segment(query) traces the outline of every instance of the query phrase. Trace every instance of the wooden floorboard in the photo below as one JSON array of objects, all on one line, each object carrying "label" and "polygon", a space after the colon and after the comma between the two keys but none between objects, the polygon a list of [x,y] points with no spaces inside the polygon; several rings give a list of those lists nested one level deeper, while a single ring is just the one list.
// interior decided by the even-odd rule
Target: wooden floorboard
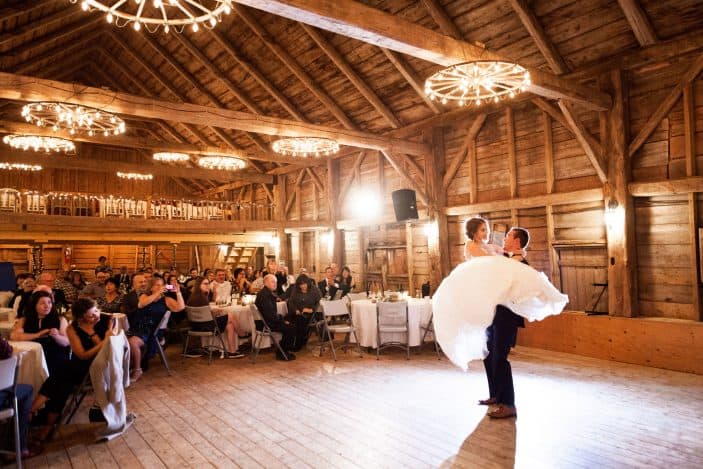
[{"label": "wooden floorboard", "polygon": [[127,390],[129,409],[138,415],[137,420],[124,436],[104,444],[92,442],[98,424],[87,424],[87,401],[72,424],[61,428],[42,455],[26,462],[29,468],[239,467],[246,468],[389,468],[463,467],[478,468],[537,467],[579,468],[608,467],[703,468],[703,376],[630,365],[520,347],[511,354],[519,415],[517,420],[491,421],[476,401],[487,396],[482,363],[473,363],[466,374],[443,359],[439,362],[429,348],[405,361],[403,354],[390,352],[377,361],[373,355],[342,354],[338,362],[303,351],[294,363],[275,362],[271,353],[263,354],[254,366],[247,360],[214,360],[211,366],[203,359],[180,359],[175,346],[168,349],[174,374],[169,378],[157,360],[140,381]]}]

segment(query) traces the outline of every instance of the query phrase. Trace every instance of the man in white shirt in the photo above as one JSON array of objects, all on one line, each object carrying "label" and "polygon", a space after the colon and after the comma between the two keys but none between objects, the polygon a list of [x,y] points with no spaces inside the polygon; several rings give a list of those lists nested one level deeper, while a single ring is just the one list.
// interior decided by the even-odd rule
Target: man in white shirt
[{"label": "man in white shirt", "polygon": [[215,274],[215,278],[211,285],[211,289],[213,300],[217,303],[229,303],[231,296],[232,286],[230,282],[226,280],[226,271],[223,269],[217,269]]}]

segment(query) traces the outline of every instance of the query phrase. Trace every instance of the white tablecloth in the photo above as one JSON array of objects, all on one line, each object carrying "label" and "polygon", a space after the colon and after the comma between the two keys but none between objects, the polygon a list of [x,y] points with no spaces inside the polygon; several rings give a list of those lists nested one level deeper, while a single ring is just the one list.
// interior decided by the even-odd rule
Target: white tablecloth
[{"label": "white tablecloth", "polygon": [[[377,303],[372,303],[371,300],[357,300],[351,302],[352,321],[356,329],[356,334],[361,346],[377,348]],[[432,312],[431,303],[429,299],[420,299],[408,298],[409,346],[420,346],[423,333],[421,326],[426,326],[430,319]],[[383,340],[404,341],[406,333],[383,333]]]},{"label": "white tablecloth", "polygon": [[[217,306],[212,306],[213,311],[224,313],[233,313],[236,319],[238,332],[240,335],[251,334],[254,326],[254,322],[252,313],[252,309],[256,306],[252,304],[247,306],[239,305]],[[277,308],[278,314],[284,316],[287,314],[287,306],[286,302],[277,302]],[[261,340],[260,348],[267,348],[271,346],[269,338],[265,337]],[[226,334],[223,338],[227,341]],[[239,343],[234,345],[238,347]]]},{"label": "white tablecloth", "polygon": [[18,356],[18,383],[23,384],[28,384],[33,386],[34,396],[36,395],[44,381],[49,377],[49,373],[42,347],[39,343],[30,341],[9,341],[13,348],[13,354]]}]

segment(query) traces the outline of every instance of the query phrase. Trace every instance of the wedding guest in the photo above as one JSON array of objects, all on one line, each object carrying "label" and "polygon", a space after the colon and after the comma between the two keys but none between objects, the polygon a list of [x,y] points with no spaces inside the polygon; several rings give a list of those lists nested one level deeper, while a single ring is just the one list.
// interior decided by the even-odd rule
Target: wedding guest
[{"label": "wedding guest", "polygon": [[114,278],[110,278],[105,281],[105,295],[97,298],[96,302],[100,311],[104,313],[121,313],[123,297],[120,293],[118,280]]},{"label": "wedding guest", "polygon": [[[258,293],[255,302],[256,307],[272,331],[281,332],[282,336],[280,345],[286,355],[281,354],[277,348],[275,357],[279,360],[295,360],[295,355],[291,352],[295,346],[296,328],[294,324],[289,320],[278,315],[276,303],[278,298],[275,294],[276,286],[276,276],[273,274],[267,274],[263,279],[264,287]],[[263,330],[263,322],[257,319],[256,324],[257,330]]]}]

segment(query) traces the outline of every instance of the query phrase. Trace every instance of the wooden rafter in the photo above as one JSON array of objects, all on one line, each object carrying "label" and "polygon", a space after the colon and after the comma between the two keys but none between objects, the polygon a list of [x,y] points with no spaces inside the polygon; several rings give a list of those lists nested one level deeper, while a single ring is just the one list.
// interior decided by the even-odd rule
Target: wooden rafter
[{"label": "wooden rafter", "polygon": [[485,114],[479,114],[473,121],[461,146],[455,158],[447,169],[443,178],[443,183],[444,187],[449,187],[449,185],[454,178],[460,167],[469,153],[471,147],[475,145],[475,140],[486,119],[487,115]]},{"label": "wooden rafter", "polygon": [[[388,13],[350,0],[338,0],[334,2],[321,2],[314,0],[236,0],[236,1],[277,15],[308,24],[349,37],[445,66],[451,65],[469,60],[508,60],[498,54],[488,51],[483,48],[442,34]],[[530,68],[531,82],[527,90],[544,97],[555,99],[566,99],[597,110],[607,110],[611,104],[611,99],[608,93],[561,78],[553,74]]]},{"label": "wooden rafter", "polygon": [[703,176],[690,177],[675,179],[671,179],[649,182],[631,182],[628,186],[630,194],[635,197],[649,197],[667,195],[695,193],[703,192]]},{"label": "wooden rafter", "polygon": [[441,110],[438,104],[430,99],[424,91],[424,86],[414,72],[400,54],[386,48],[381,48],[381,49],[388,59],[402,75],[408,83],[423,100],[427,106],[431,109],[434,114],[440,114]]},{"label": "wooden rafter", "polygon": [[363,151],[358,154],[358,155],[354,162],[352,167],[354,169],[350,178],[344,183],[340,186],[339,191],[337,195],[337,203],[341,205],[346,197],[347,193],[355,181],[357,177],[358,172],[356,168],[360,167],[367,153]]},{"label": "wooden rafter", "polygon": [[648,46],[657,43],[657,37],[653,27],[646,14],[637,0],[617,0],[640,46]]},{"label": "wooden rafter", "polygon": [[448,207],[444,209],[445,214],[449,216],[458,216],[475,213],[484,213],[499,210],[516,210],[554,205],[602,201],[604,197],[602,188],[594,188],[569,192],[557,193],[527,197],[523,197],[512,199],[478,203],[459,206]]},{"label": "wooden rafter", "polygon": [[442,6],[437,0],[422,0],[425,6],[434,20],[439,26],[443,33],[459,40],[463,39],[463,36],[460,30],[448,15]]},{"label": "wooden rafter", "polygon": [[399,161],[397,161],[397,156],[387,151],[381,150],[381,152],[389,163],[401,177],[417,194],[417,198],[427,206],[429,206],[429,200],[423,189],[421,184],[419,184],[411,177],[407,171],[404,171]]},{"label": "wooden rafter", "polygon": [[607,170],[607,165],[603,159],[602,155],[598,153],[596,148],[593,147],[585,136],[587,131],[583,125],[576,117],[571,104],[563,100],[559,100],[558,105],[562,112],[567,122],[569,127],[577,140],[580,144],[594,168],[600,180],[604,183],[608,181]]},{"label": "wooden rafter", "polygon": [[[575,134],[568,120],[560,109],[542,98],[537,97],[532,99],[533,103],[542,110],[550,115],[555,120],[560,123],[563,127],[567,129],[574,135]],[[587,129],[582,128],[582,136],[587,141],[589,146],[594,149],[597,154],[601,155],[603,154],[602,145]]]},{"label": "wooden rafter", "polygon": [[254,17],[252,14],[240,5],[234,5],[233,8],[242,19],[249,27],[279,59],[316,97],[325,107],[345,128],[350,129],[356,128],[355,124],[328,94],[324,91],[320,85],[315,82],[303,68],[266,30]]},{"label": "wooden rafter", "polygon": [[303,123],[267,116],[259,116],[247,113],[187,103],[176,103],[116,92],[111,92],[91,87],[85,87],[78,89],[72,84],[4,73],[0,73],[0,98],[5,99],[25,101],[30,100],[58,100],[70,103],[86,105],[129,116],[146,117],[199,125],[212,125],[216,123],[219,127],[236,129],[272,135],[294,136],[305,135],[334,139],[341,144],[373,149],[420,155],[427,154],[428,148],[425,144],[375,135],[366,132],[347,129],[339,129]]},{"label": "wooden rafter", "polygon": [[0,50],[5,49],[8,45],[14,41],[23,39],[29,37],[38,32],[40,33],[53,24],[64,20],[68,18],[79,14],[80,10],[73,8],[62,9],[33,21],[31,21],[19,27],[0,35]]},{"label": "wooden rafter", "polygon": [[510,0],[511,6],[530,35],[538,48],[553,71],[558,74],[563,74],[568,72],[569,68],[551,40],[547,36],[542,26],[537,17],[531,9],[526,0]]},{"label": "wooden rafter", "polygon": [[367,100],[386,120],[393,128],[401,127],[401,123],[395,115],[381,100],[375,92],[357,73],[346,60],[322,34],[317,29],[303,23],[299,23],[313,40],[352,83],[357,89]]},{"label": "wooden rafter", "polygon": [[639,149],[654,131],[663,119],[670,111],[681,95],[685,86],[694,80],[699,73],[703,70],[703,54],[701,54],[683,75],[672,91],[669,93],[629,145],[628,152],[629,157],[632,158]]},{"label": "wooden rafter", "polygon": [[300,198],[299,194],[299,190],[303,181],[305,174],[305,169],[302,169],[298,174],[294,188],[286,204],[284,212],[287,215],[292,205],[296,198]]},{"label": "wooden rafter", "polygon": [[20,9],[13,5],[13,6],[4,7],[0,9],[0,18],[9,23],[18,17],[24,15],[30,15],[36,11],[58,1],[59,0],[23,0],[21,9]]},{"label": "wooden rafter", "polygon": [[312,180],[314,185],[316,186],[320,193],[324,193],[325,191],[324,186],[318,175],[315,173],[314,168],[310,167],[307,167],[306,170],[307,174],[309,175]]},{"label": "wooden rafter", "polygon": [[80,40],[73,41],[68,45],[61,43],[50,49],[21,63],[14,66],[12,72],[20,74],[30,74],[34,71],[42,68],[47,61],[56,61],[58,57],[69,55],[82,50],[88,45],[92,45],[102,32],[99,28],[94,30],[81,36]]}]

